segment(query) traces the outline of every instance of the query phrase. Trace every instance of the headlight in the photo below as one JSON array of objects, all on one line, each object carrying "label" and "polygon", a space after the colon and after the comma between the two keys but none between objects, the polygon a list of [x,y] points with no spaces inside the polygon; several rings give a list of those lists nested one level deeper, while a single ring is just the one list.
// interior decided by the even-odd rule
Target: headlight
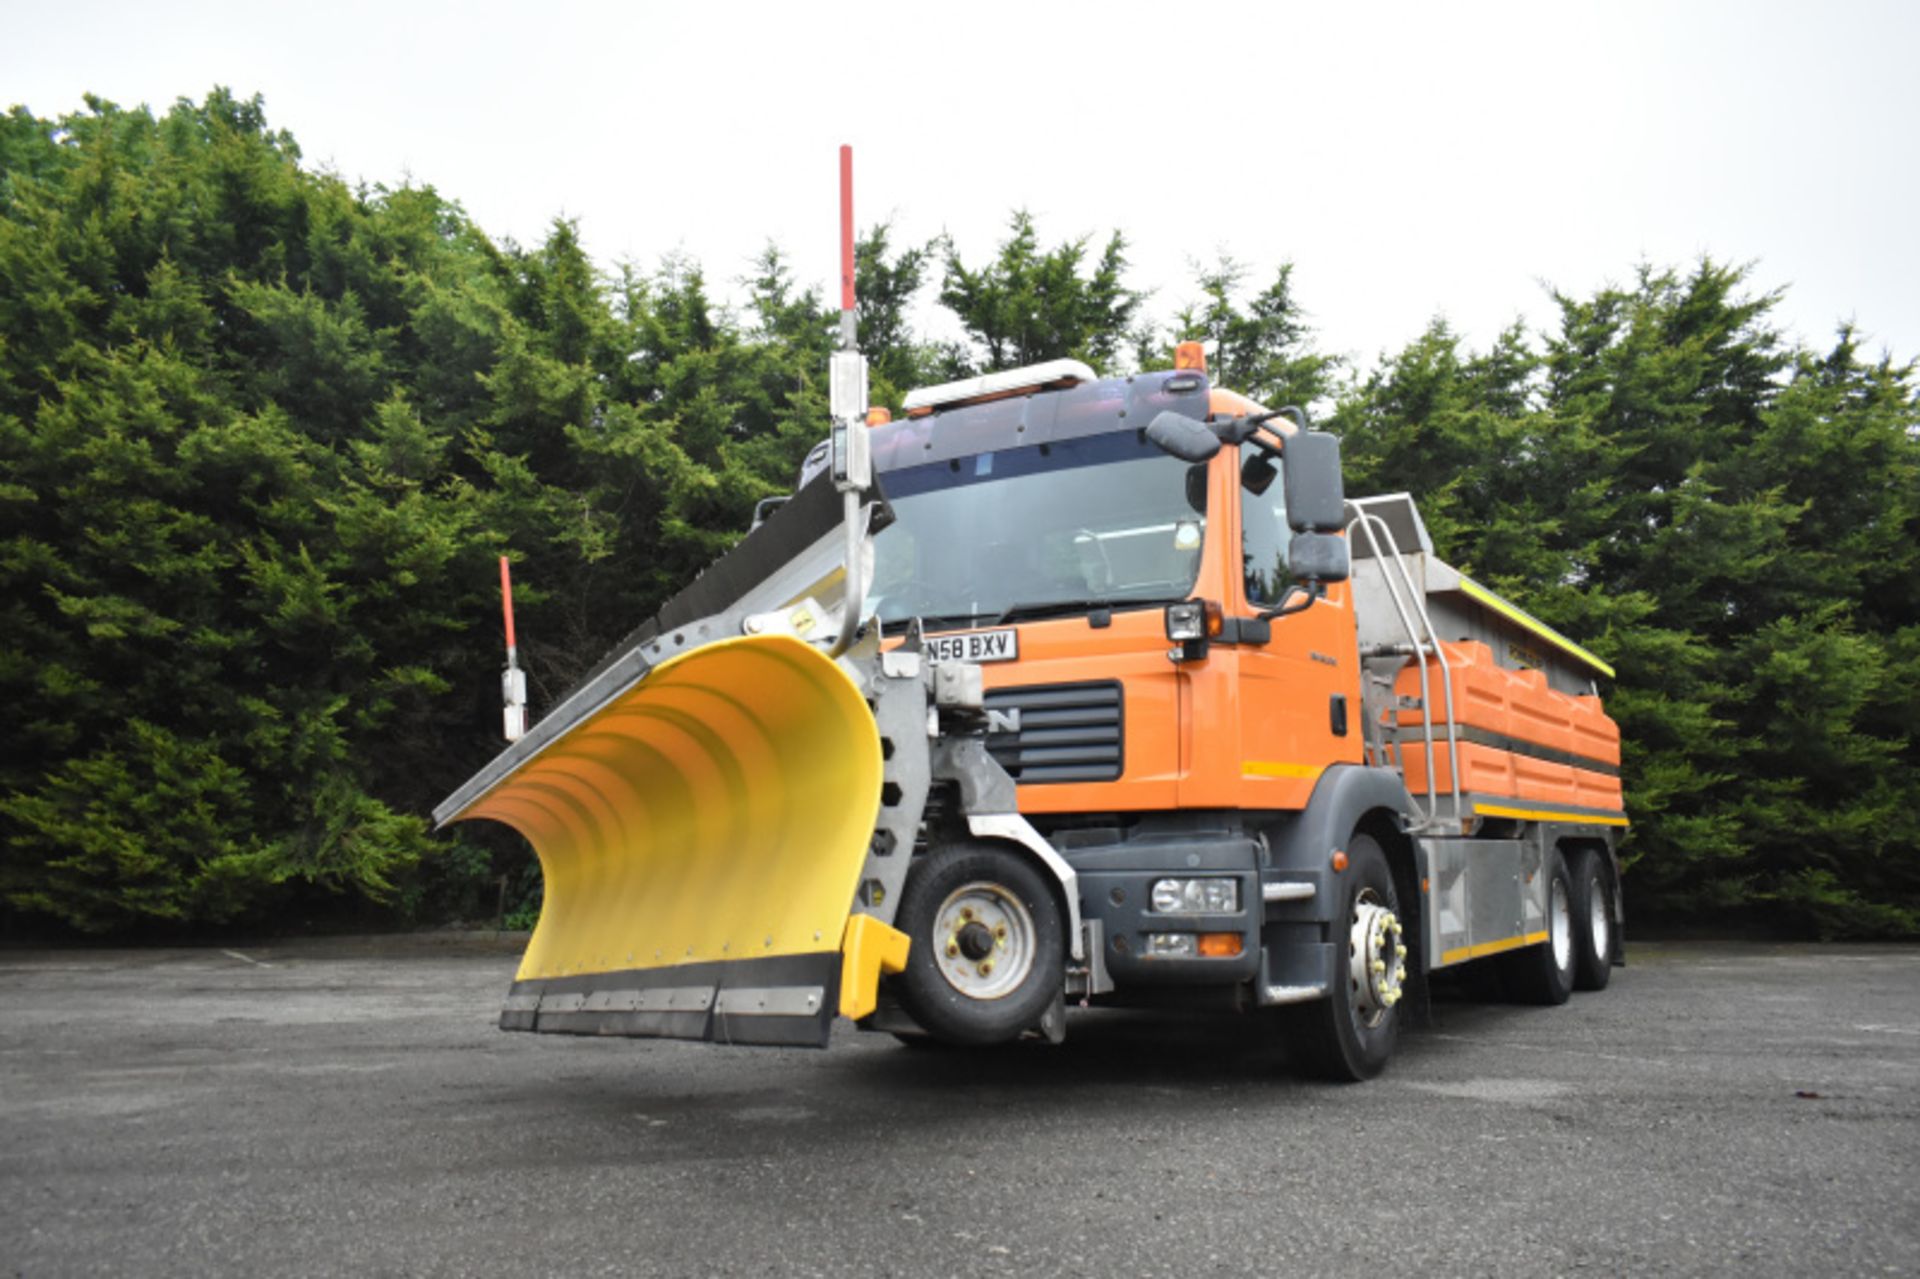
[{"label": "headlight", "polygon": [[1184,642],[1206,638],[1206,609],[1203,601],[1191,600],[1168,605],[1165,612],[1165,631],[1168,639],[1175,642]]},{"label": "headlight", "polygon": [[1216,640],[1227,623],[1227,616],[1212,599],[1184,599],[1167,607],[1167,639],[1179,643],[1193,643],[1197,640]]},{"label": "headlight", "polygon": [[1153,882],[1150,897],[1152,911],[1159,913],[1237,913],[1240,909],[1239,880],[1232,878],[1163,879]]}]

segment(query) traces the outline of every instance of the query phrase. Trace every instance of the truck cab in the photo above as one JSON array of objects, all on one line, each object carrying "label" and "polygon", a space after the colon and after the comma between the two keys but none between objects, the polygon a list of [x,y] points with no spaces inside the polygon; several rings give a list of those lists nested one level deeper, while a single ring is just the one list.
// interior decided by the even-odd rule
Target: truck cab
[{"label": "truck cab", "polygon": [[[1323,1074],[1364,1078],[1391,1052],[1398,1002],[1434,967],[1433,839],[1513,833],[1476,818],[1464,792],[1423,806],[1409,790],[1398,692],[1382,672],[1441,659],[1431,620],[1397,637],[1385,603],[1369,627],[1356,614],[1341,481],[1321,450],[1298,478],[1287,473],[1290,441],[1332,442],[1208,380],[1199,353],[1186,348],[1179,369],[1104,380],[1067,361],[915,393],[906,418],[874,429],[873,460],[894,521],[877,535],[869,610],[894,645],[909,635],[932,660],[980,665],[988,752],[1016,784],[1019,810],[1073,868],[1088,956],[1067,983],[1089,1002],[1211,1001],[1276,1011]],[[1561,863],[1577,862],[1609,923],[1618,909],[1608,828],[1584,820],[1609,814],[1550,814],[1578,831]],[[1532,941],[1556,977],[1572,977],[1575,927],[1569,887],[1560,955],[1551,946],[1551,900],[1515,924],[1501,916],[1480,944]],[[1497,871],[1452,870],[1455,889],[1526,864],[1538,879],[1564,836],[1532,824],[1530,849],[1504,840]],[[1369,570],[1407,567],[1390,528],[1371,514]],[[883,1008],[878,1023],[911,1033],[924,990]],[[1151,428],[1164,416],[1216,432],[1182,448]],[[930,975],[966,989],[978,968],[962,950]],[[1612,928],[1594,925],[1586,902],[1585,945],[1611,947]],[[901,927],[932,929],[934,959],[954,940],[911,914]],[[1423,780],[1443,773],[1430,731]],[[1410,583],[1397,602],[1424,611]]]}]

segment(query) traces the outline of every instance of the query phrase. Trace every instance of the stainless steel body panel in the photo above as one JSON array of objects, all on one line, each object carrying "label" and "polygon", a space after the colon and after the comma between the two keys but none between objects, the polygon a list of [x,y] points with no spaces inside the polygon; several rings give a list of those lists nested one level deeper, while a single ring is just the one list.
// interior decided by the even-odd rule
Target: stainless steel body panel
[{"label": "stainless steel body panel", "polygon": [[1430,970],[1537,941],[1546,928],[1548,883],[1543,873],[1547,846],[1539,831],[1518,839],[1416,838],[1427,878],[1430,926],[1425,931],[1425,963]]}]

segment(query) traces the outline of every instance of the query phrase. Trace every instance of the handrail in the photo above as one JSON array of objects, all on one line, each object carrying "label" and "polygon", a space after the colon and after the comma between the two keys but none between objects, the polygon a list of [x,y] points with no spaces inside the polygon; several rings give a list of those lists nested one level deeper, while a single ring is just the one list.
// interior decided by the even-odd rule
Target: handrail
[{"label": "handrail", "polygon": [[[1360,508],[1346,530],[1350,541],[1356,528],[1365,536],[1374,560],[1381,564],[1382,581],[1419,664],[1423,736],[1426,750],[1427,808],[1419,824],[1424,829],[1438,822],[1437,766],[1432,715],[1432,694],[1426,655],[1430,648],[1441,669],[1446,705],[1445,723],[1455,819],[1462,810],[1457,726],[1450,665],[1434,625],[1389,528],[1379,516]],[[1391,561],[1405,589],[1406,603],[1402,602],[1401,590],[1385,567]],[[1384,532],[1388,555],[1383,554],[1375,526]],[[1423,641],[1413,622],[1416,615],[1427,638]]]}]

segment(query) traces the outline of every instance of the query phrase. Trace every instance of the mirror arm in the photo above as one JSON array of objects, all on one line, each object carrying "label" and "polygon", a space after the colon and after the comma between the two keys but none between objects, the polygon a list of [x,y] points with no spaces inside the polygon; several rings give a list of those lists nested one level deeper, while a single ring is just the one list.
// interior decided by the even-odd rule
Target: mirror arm
[{"label": "mirror arm", "polygon": [[1271,609],[1265,610],[1256,615],[1261,620],[1269,621],[1303,612],[1324,595],[1324,584],[1314,582],[1311,587],[1295,584],[1291,585],[1279,605]]},{"label": "mirror arm", "polygon": [[1302,431],[1311,429],[1307,414],[1298,406],[1286,406],[1280,409],[1239,416],[1213,424],[1214,431],[1226,443],[1239,444],[1251,440],[1264,450],[1277,456],[1281,450],[1259,434],[1263,430],[1274,439],[1285,439],[1268,429],[1268,424],[1281,417],[1289,418]]},{"label": "mirror arm", "polygon": [[1213,423],[1212,428],[1225,443],[1236,444],[1244,443],[1272,418],[1274,414],[1264,413],[1238,416],[1226,420]]}]

